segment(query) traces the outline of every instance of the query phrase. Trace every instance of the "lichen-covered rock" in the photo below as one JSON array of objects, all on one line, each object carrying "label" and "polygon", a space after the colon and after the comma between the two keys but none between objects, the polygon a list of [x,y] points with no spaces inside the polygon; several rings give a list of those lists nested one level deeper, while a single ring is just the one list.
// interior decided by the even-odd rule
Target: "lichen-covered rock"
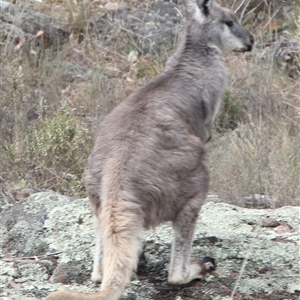
[{"label": "lichen-covered rock", "polygon": [[[167,270],[170,257],[170,246],[173,236],[171,224],[166,224],[145,233],[145,252],[148,263],[134,275],[130,284],[122,296],[122,300],[195,299],[215,299],[224,300],[229,298],[240,271],[242,263],[246,260],[246,265],[241,277],[237,291],[239,295],[237,299],[282,299],[297,300],[300,294],[300,289],[297,277],[300,271],[299,263],[299,230],[300,220],[299,207],[283,207],[276,209],[252,209],[242,208],[217,201],[214,195],[213,202],[209,202],[203,206],[197,225],[193,246],[192,260],[199,260],[206,256],[211,256],[217,259],[218,269],[222,276],[219,280],[210,276],[206,281],[196,281],[184,287],[167,286]],[[2,250],[0,265],[0,297],[6,300],[25,300],[42,299],[50,292],[59,289],[67,289],[83,292],[95,292],[100,288],[90,281],[89,276],[92,266],[94,234],[88,199],[74,199],[51,192],[41,192],[32,195],[14,206],[5,208],[1,216]],[[266,222],[269,218],[273,222]]]},{"label": "lichen-covered rock", "polygon": [[77,79],[85,80],[91,77],[92,71],[84,67],[73,62],[67,62],[62,66],[63,68],[63,79],[67,81],[72,82]]},{"label": "lichen-covered rock", "polygon": [[[1,27],[0,31],[1,43],[8,38],[15,44],[26,45],[33,42],[36,44],[45,48],[52,47],[56,48],[60,45],[66,43],[69,39],[70,32],[66,29],[60,26],[54,25],[51,17],[45,15],[30,9],[22,8],[17,7],[17,6],[1,0],[0,11],[0,23]],[[40,35],[36,35],[41,31],[42,31]]]},{"label": "lichen-covered rock", "polygon": [[13,205],[15,202],[15,200],[11,193],[0,183],[0,213],[6,206]]},{"label": "lichen-covered rock", "polygon": [[178,5],[172,2],[157,2],[148,7],[142,8],[132,12],[131,14],[126,14],[124,21],[126,28],[131,32],[134,39],[143,50],[145,52],[154,54],[163,53],[163,51],[169,50],[173,47],[181,27],[182,16]]},{"label": "lichen-covered rock", "polygon": [[90,275],[90,270],[87,270],[86,265],[84,262],[76,261],[72,261],[68,263],[60,263],[54,271],[52,277],[52,282],[59,283],[67,284],[78,283],[83,283],[89,279]]},{"label": "lichen-covered rock", "polygon": [[[44,221],[48,218],[49,206],[53,206],[56,198],[54,193],[38,193],[28,198],[30,200],[15,204],[13,207],[4,209],[1,214],[1,224],[2,231],[1,248],[6,256],[23,256],[44,255],[50,250],[44,236]],[[47,194],[47,197],[42,197],[46,195]]]},{"label": "lichen-covered rock", "polygon": [[275,52],[275,60],[280,68],[282,70],[290,77],[294,79],[299,78],[300,76],[300,41],[294,38],[288,38],[283,36],[279,38],[279,42],[274,44]]},{"label": "lichen-covered rock", "polygon": [[275,65],[281,70],[289,77],[293,79],[298,79],[300,75],[300,42],[298,38],[294,38],[283,32],[277,38],[265,36],[258,44],[257,47],[260,51],[256,54],[265,62],[269,62],[273,64],[275,61]]},{"label": "lichen-covered rock", "polygon": [[145,5],[137,9],[133,9],[123,10],[118,13],[114,12],[94,19],[90,22],[92,30],[98,33],[101,38],[105,37],[109,40],[108,36],[118,36],[119,39],[122,36],[129,40],[129,44],[143,54],[150,54],[150,55],[163,57],[166,51],[172,49],[177,39],[182,26],[183,16],[180,12],[181,10],[178,4],[170,2],[159,1],[148,5]]}]

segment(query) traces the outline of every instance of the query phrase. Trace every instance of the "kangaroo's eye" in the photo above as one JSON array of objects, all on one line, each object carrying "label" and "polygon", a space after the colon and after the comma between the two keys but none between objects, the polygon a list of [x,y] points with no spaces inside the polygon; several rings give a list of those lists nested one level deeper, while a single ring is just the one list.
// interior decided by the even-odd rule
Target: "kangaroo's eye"
[{"label": "kangaroo's eye", "polygon": [[233,27],[234,23],[233,21],[226,21],[225,24],[229,27]]}]

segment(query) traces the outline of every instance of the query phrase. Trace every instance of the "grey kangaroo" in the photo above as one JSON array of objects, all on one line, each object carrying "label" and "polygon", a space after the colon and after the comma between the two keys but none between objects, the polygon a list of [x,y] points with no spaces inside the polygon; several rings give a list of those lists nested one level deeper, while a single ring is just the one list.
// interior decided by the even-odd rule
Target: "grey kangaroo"
[{"label": "grey kangaroo", "polygon": [[101,123],[94,148],[89,158],[87,173],[85,179],[86,189],[92,205],[96,232],[96,251],[92,279],[98,282],[102,281],[100,292],[92,294],[58,291],[48,295],[47,300],[76,300],[95,299],[116,300],[120,298],[136,267],[142,246],[142,235],[144,228],[150,228],[167,221],[172,221],[174,232],[168,278],[170,284],[181,285],[203,276],[215,268],[213,259],[204,260],[204,263],[190,262],[191,247],[197,216],[208,192],[209,178],[205,155],[205,145],[209,139],[212,124],[218,112],[225,86],[227,71],[222,55],[223,51],[251,51],[254,41],[253,36],[240,25],[234,13],[210,0],[187,1],[188,20],[180,42],[174,54],[169,59],[163,72],[143,87],[138,89],[130,96],[118,105]]}]

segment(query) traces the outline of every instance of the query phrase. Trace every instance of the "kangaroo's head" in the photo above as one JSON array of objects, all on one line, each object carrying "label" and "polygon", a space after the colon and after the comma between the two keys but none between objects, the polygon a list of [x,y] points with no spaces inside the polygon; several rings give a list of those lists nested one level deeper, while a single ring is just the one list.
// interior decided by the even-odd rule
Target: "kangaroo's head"
[{"label": "kangaroo's head", "polygon": [[[203,32],[208,43],[212,44],[223,51],[231,51],[242,52],[251,51],[254,43],[254,37],[246,30],[242,27],[233,11],[222,7],[217,4],[212,0],[186,0],[190,20],[193,24],[194,30],[199,30]],[[194,37],[200,36],[195,32],[194,33]],[[202,33],[199,38],[203,38]]]}]

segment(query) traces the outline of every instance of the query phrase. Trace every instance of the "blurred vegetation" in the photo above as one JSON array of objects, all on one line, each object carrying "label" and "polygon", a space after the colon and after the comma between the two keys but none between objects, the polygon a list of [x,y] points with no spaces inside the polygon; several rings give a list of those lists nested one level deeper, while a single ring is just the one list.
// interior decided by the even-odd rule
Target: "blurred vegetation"
[{"label": "blurred vegetation", "polygon": [[243,122],[244,116],[244,111],[241,107],[241,104],[236,100],[234,101],[232,97],[231,93],[228,89],[224,95],[223,100],[222,107],[218,117],[216,121],[216,128],[218,132],[224,132],[228,130],[233,130],[238,127],[239,123]]},{"label": "blurred vegetation", "polygon": [[[0,156],[1,160],[0,181],[10,189],[24,187],[50,188],[69,195],[84,196],[82,178],[98,122],[137,87],[142,85],[162,71],[163,63],[161,57],[135,56],[135,49],[129,49],[130,41],[118,38],[118,30],[111,35],[109,47],[105,38],[94,37],[88,29],[88,19],[103,13],[105,1],[52,0],[39,2],[27,0],[23,1],[14,0],[15,5],[29,7],[51,16],[57,22],[71,31],[70,41],[60,49],[32,49],[28,51],[18,51],[22,44],[2,39],[0,44],[1,56],[1,78],[0,87],[2,92],[0,110],[1,142]],[[275,59],[277,52],[270,45],[280,44],[280,36],[299,39],[299,1],[258,1],[243,1],[231,0],[222,0],[223,5],[236,9],[245,26],[255,34],[257,48],[250,54],[232,54],[226,57],[232,73],[221,111],[216,123],[212,141],[208,146],[209,162],[211,173],[211,192],[219,194],[223,200],[241,205],[244,196],[262,194],[279,199],[282,205],[299,205],[300,191],[300,112],[299,77],[288,76],[283,67],[278,65]],[[152,1],[138,1],[130,0],[126,3],[132,8]],[[296,55],[291,64],[300,64]],[[78,65],[84,67],[83,71],[79,71]]]},{"label": "blurred vegetation", "polygon": [[77,122],[73,116],[67,113],[59,112],[58,114],[39,119],[35,124],[18,132],[20,138],[9,145],[4,153],[3,162],[5,167],[13,171],[13,179],[26,180],[27,184],[41,188],[53,189],[63,193],[75,195],[83,195],[83,191],[81,182],[86,162],[86,158],[89,153],[91,146],[91,141],[87,128]]}]

